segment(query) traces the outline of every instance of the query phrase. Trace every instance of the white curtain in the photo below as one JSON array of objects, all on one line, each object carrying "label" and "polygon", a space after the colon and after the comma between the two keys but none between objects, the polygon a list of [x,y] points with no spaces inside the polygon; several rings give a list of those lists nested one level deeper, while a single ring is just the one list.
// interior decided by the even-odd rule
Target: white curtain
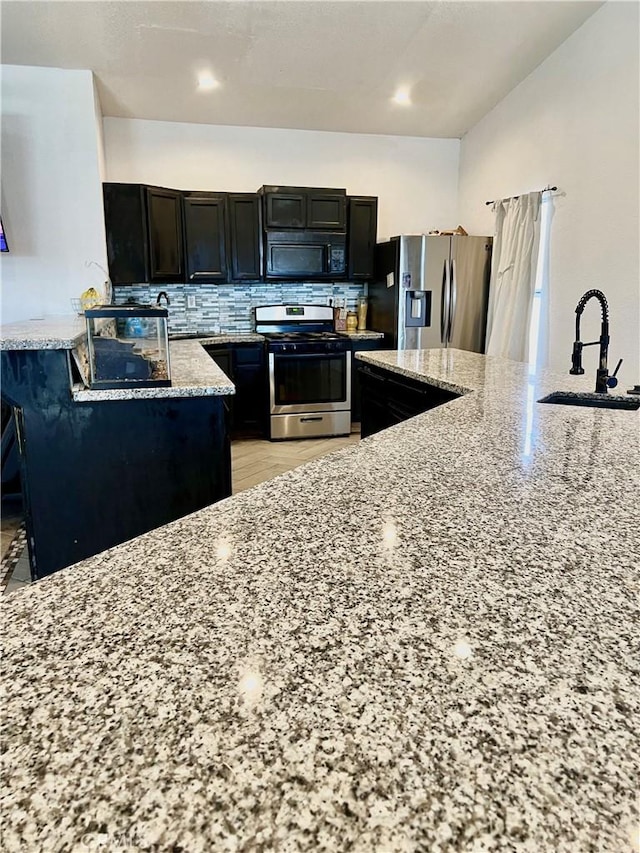
[{"label": "white curtain", "polygon": [[494,203],[495,221],[487,326],[487,354],[523,361],[528,359],[528,338],[535,285],[537,248],[539,235],[539,215],[541,192],[535,192],[518,197]]}]

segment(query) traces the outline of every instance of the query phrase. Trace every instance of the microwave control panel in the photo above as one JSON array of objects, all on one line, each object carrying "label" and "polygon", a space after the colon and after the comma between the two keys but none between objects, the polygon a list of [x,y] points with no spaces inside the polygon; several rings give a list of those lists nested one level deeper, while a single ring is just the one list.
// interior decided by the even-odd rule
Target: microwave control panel
[{"label": "microwave control panel", "polygon": [[345,250],[343,247],[335,246],[331,246],[329,261],[329,272],[334,273],[344,273],[346,268],[345,257]]}]

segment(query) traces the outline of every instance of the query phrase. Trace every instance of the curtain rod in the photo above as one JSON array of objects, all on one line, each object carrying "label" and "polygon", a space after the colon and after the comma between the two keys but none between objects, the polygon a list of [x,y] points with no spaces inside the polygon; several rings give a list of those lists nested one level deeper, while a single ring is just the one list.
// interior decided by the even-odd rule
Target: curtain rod
[{"label": "curtain rod", "polygon": [[[540,191],[541,193],[548,192],[554,192],[558,190],[557,186],[548,186]],[[497,200],[500,201],[505,201],[513,199],[516,199],[520,197],[518,194],[514,196]],[[495,203],[495,201],[486,201],[485,203],[487,206]]]}]

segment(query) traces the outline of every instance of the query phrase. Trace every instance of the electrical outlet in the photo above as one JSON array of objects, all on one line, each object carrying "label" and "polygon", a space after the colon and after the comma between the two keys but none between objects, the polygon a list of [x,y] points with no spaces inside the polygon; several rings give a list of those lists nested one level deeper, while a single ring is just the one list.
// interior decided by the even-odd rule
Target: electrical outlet
[{"label": "electrical outlet", "polygon": [[188,295],[187,298],[187,308],[190,309],[195,309],[196,307],[196,299],[195,295]]}]

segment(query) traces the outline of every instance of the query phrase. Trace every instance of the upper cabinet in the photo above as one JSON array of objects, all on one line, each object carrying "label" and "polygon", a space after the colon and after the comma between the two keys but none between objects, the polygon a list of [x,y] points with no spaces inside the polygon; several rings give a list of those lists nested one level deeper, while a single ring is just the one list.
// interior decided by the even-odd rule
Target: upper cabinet
[{"label": "upper cabinet", "polygon": [[218,283],[227,281],[226,221],[226,196],[222,194],[189,192],[183,194],[184,241],[187,283]]},{"label": "upper cabinet", "polygon": [[374,273],[374,251],[376,243],[377,227],[377,211],[378,201],[377,197],[363,196],[351,196],[348,200],[348,220],[347,279],[355,281],[372,278]]},{"label": "upper cabinet", "polygon": [[221,283],[261,279],[261,214],[259,196],[254,193],[231,194],[193,191],[189,192],[130,184],[106,183],[103,187],[107,249],[110,277],[114,285],[142,283]]},{"label": "upper cabinet", "polygon": [[346,191],[333,191],[329,190],[321,191],[309,190],[307,196],[307,227],[316,230],[325,230],[342,231],[346,230],[346,210],[347,206]]},{"label": "upper cabinet", "polygon": [[283,192],[274,187],[274,191],[266,191],[264,195],[265,211],[265,228],[279,229],[284,228],[304,228],[306,224],[306,196],[304,192]]},{"label": "upper cabinet", "polygon": [[264,201],[264,229],[303,229],[341,231],[346,231],[346,212],[347,204],[346,189],[331,189],[264,185],[259,191]]},{"label": "upper cabinet", "polygon": [[160,283],[183,281],[184,277],[181,201],[181,194],[176,191],[133,184],[109,183],[103,185],[103,190],[107,251],[110,277],[113,285],[149,282]]},{"label": "upper cabinet", "polygon": [[[365,280],[373,276],[373,259],[377,227],[377,197],[347,196],[345,189],[264,186],[256,193],[223,193],[199,191],[182,191],[136,184],[104,183],[103,188],[107,250],[110,276],[114,285],[145,283],[227,283],[265,280]],[[273,270],[275,250],[281,253],[287,266],[287,274]]]},{"label": "upper cabinet", "polygon": [[148,225],[149,273],[149,281],[159,283],[181,281],[184,273],[183,256],[181,205],[181,192],[162,188],[146,187]]},{"label": "upper cabinet", "polygon": [[230,267],[230,276],[233,281],[256,280],[261,279],[262,269],[261,211],[259,196],[255,193],[234,193],[227,196],[228,208]]}]

